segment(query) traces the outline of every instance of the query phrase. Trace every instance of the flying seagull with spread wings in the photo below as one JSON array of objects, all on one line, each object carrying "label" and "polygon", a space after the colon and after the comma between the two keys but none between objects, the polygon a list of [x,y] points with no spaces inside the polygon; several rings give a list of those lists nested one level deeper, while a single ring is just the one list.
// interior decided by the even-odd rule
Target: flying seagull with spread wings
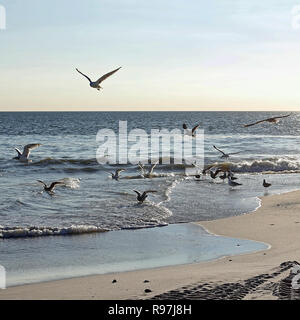
[{"label": "flying seagull with spread wings", "polygon": [[111,173],[112,179],[113,179],[117,181],[118,181],[120,177],[120,173],[126,170],[124,169],[117,169],[114,174],[113,172]]},{"label": "flying seagull with spread wings", "polygon": [[273,117],[266,119],[257,121],[257,122],[245,125],[244,126],[244,127],[248,127],[253,126],[260,123],[265,122],[274,123],[278,123],[279,121],[279,119],[288,117],[292,114],[290,112],[290,114],[282,116]]},{"label": "flying seagull with spread wings", "polygon": [[25,146],[23,150],[23,154],[18,148],[15,148],[18,154],[14,159],[24,162],[30,162],[29,157],[31,150],[32,150],[42,145],[40,144],[29,144]]},{"label": "flying seagull with spread wings", "polygon": [[183,124],[184,133],[189,136],[195,137],[196,135],[196,131],[200,125],[201,124],[196,125],[192,130],[188,129],[187,125],[185,124]]},{"label": "flying seagull with spread wings", "polygon": [[42,181],[40,180],[36,180],[40,183],[43,184],[44,188],[45,191],[50,193],[54,193],[54,191],[53,191],[56,186],[59,185],[63,185],[64,183],[60,181],[57,181],[50,184],[52,185],[48,186]]},{"label": "flying seagull with spread wings", "polygon": [[229,155],[239,154],[240,152],[233,153],[229,153],[227,154],[218,148],[214,145],[213,146],[214,148],[221,153],[222,153],[221,159],[222,158],[228,158],[231,156]]},{"label": "flying seagull with spread wings", "polygon": [[156,193],[157,191],[152,190],[144,191],[141,195],[141,193],[135,190],[133,190],[137,195],[137,200],[141,203],[143,203],[146,199],[149,196],[146,194],[151,193]]},{"label": "flying seagull with spread wings", "polygon": [[122,68],[120,66],[119,68],[112,71],[106,74],[101,77],[96,81],[93,82],[88,76],[84,74],[76,68],[77,73],[78,72],[86,78],[87,78],[90,83],[90,87],[97,89],[99,92],[101,88],[102,89],[103,89],[100,85],[101,83],[116,72]]},{"label": "flying seagull with spread wings", "polygon": [[157,162],[151,165],[151,166],[147,173],[145,170],[144,163],[143,165],[140,161],[138,164],[139,167],[141,171],[141,176],[143,176],[145,178],[151,178],[151,177],[153,174],[155,168],[159,162],[158,160]]}]

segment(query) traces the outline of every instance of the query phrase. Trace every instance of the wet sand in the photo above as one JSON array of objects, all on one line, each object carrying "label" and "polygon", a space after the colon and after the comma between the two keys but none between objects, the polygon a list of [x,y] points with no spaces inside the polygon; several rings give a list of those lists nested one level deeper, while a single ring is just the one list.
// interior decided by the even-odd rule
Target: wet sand
[{"label": "wet sand", "polygon": [[264,242],[270,245],[270,249],[253,253],[223,258],[213,261],[168,267],[84,277],[13,287],[0,291],[0,299],[113,299],[117,300],[130,299],[225,299],[233,300],[240,299],[299,299],[299,289],[293,289],[291,284],[295,274],[290,273],[300,259],[300,191],[279,195],[267,196],[262,199],[262,205],[257,211],[245,215],[212,221],[198,222],[210,232],[220,235]]}]

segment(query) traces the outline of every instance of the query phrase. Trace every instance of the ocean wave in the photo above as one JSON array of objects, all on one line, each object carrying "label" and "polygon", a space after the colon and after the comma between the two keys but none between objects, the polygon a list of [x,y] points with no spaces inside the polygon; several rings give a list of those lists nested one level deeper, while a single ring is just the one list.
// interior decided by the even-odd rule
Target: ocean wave
[{"label": "ocean wave", "polygon": [[266,158],[268,159],[254,160],[250,160],[233,163],[234,162],[227,162],[226,164],[232,171],[242,173],[253,173],[270,172],[274,172],[278,173],[283,172],[299,172],[300,168],[300,159],[284,158]]},{"label": "ocean wave", "polygon": [[69,227],[60,228],[56,227],[34,227],[36,226],[28,227],[6,227],[0,226],[0,239],[17,238],[37,237],[50,236],[57,236],[74,235],[105,232],[109,230],[99,227],[95,226],[77,225],[73,225]]}]

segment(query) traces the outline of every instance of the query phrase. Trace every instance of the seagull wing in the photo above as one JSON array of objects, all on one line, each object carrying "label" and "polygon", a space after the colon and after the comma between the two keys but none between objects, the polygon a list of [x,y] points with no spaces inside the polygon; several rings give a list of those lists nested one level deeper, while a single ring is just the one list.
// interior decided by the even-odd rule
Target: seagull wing
[{"label": "seagull wing", "polygon": [[159,161],[156,162],[156,163],[152,165],[149,171],[150,176],[153,172],[153,171],[157,165]]},{"label": "seagull wing", "polygon": [[135,190],[132,190],[139,196],[141,196],[140,192],[139,192]]},{"label": "seagull wing", "polygon": [[120,66],[119,68],[112,71],[104,75],[95,82],[98,84],[98,85],[112,75],[116,72],[122,68]]},{"label": "seagull wing", "polygon": [[47,186],[43,181],[39,180],[36,181],[44,185],[44,187],[48,187]]},{"label": "seagull wing", "polygon": [[248,127],[253,126],[260,123],[270,120],[270,118],[268,119],[260,120],[256,122],[250,124],[244,125],[244,127]]},{"label": "seagull wing", "polygon": [[115,173],[116,176],[119,176],[120,173],[126,170],[124,169],[117,169]]},{"label": "seagull wing", "polygon": [[282,116],[278,116],[271,118],[267,119],[267,121],[270,120],[275,120],[288,117],[293,113],[290,113],[290,114]]},{"label": "seagull wing", "polygon": [[87,76],[80,71],[76,68],[76,71],[82,75],[86,78],[87,78],[89,82],[92,82],[92,80]]},{"label": "seagull wing", "polygon": [[213,146],[214,148],[225,156],[226,154],[214,145]]},{"label": "seagull wing", "polygon": [[141,174],[144,175],[145,174],[144,165],[140,162],[139,161],[138,165],[141,171]]},{"label": "seagull wing", "polygon": [[53,182],[50,186],[49,190],[50,189],[51,192],[57,185],[61,185],[64,184],[64,183],[60,181],[60,183],[58,180],[57,182]]},{"label": "seagull wing", "polygon": [[200,124],[196,125],[192,130],[192,134],[194,134],[194,133],[198,128],[200,125]]},{"label": "seagull wing", "polygon": [[23,154],[22,155],[27,158],[28,158],[31,151],[32,150],[37,148],[42,145],[40,144],[29,144],[25,146],[23,152]]},{"label": "seagull wing", "polygon": [[17,148],[14,149],[17,151],[17,152],[20,157],[22,155],[21,151]]}]

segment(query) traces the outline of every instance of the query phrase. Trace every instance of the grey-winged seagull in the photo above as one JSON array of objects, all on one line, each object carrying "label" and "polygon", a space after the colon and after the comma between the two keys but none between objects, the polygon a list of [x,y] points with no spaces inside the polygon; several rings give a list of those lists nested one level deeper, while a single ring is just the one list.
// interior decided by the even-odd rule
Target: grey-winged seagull
[{"label": "grey-winged seagull", "polygon": [[293,113],[290,113],[290,114],[282,116],[278,116],[265,119],[261,120],[258,121],[250,124],[244,125],[244,127],[248,127],[253,126],[260,123],[265,122],[274,123],[278,123],[279,121],[279,119],[288,117]]},{"label": "grey-winged seagull", "polygon": [[23,154],[18,148],[15,148],[18,154],[16,158],[15,156],[14,159],[24,162],[30,162],[29,157],[31,150],[38,148],[42,144],[29,144],[25,146],[23,150]]},{"label": "grey-winged seagull", "polygon": [[77,73],[78,72],[86,78],[87,78],[90,83],[90,87],[97,89],[99,92],[101,88],[102,89],[104,89],[100,86],[100,82],[101,83],[116,72],[122,68],[120,66],[119,68],[112,71],[106,74],[101,77],[96,81],[93,82],[88,76],[84,74],[76,68]]}]

